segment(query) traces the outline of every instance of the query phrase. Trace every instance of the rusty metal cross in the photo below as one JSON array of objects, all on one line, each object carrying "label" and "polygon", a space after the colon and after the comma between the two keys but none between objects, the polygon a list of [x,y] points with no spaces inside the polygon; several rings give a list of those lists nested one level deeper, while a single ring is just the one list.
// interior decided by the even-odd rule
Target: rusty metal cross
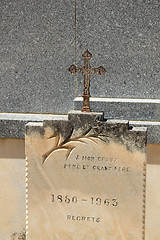
[{"label": "rusty metal cross", "polygon": [[92,59],[92,55],[87,49],[82,55],[82,56],[84,59],[84,65],[81,67],[76,67],[75,65],[71,65],[67,70],[72,74],[74,74],[78,72],[80,72],[82,73],[84,77],[83,82],[83,95],[82,93],[83,101],[83,106],[81,111],[84,112],[91,112],[89,101],[90,95],[90,74],[96,73],[100,75],[101,76],[106,72],[105,68],[102,66],[97,67],[99,68],[91,68],[90,61],[91,57]]}]

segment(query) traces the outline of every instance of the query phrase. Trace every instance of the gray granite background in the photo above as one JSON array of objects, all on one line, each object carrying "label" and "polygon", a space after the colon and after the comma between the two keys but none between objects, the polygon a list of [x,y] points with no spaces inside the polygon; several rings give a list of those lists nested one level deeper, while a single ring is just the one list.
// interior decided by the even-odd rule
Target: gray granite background
[{"label": "gray granite background", "polygon": [[74,0],[37,0],[1,0],[0,3],[2,19],[0,36],[1,40],[1,72],[0,107],[0,112],[33,112],[37,113],[68,112],[69,109],[73,109],[74,89],[74,80],[67,70],[70,64],[74,63],[75,48],[74,37]]},{"label": "gray granite background", "polygon": [[[82,65],[81,54],[87,49],[94,55],[90,64],[94,67],[102,65],[106,68],[107,72],[102,77],[98,76],[91,76],[91,96],[95,97],[136,98],[160,98],[160,57],[159,59],[160,51],[160,0],[123,0],[119,1],[105,0],[79,0],[77,3],[77,53],[78,65]],[[78,95],[82,96],[82,78],[78,75]]]},{"label": "gray granite background", "polygon": [[[103,0],[92,1],[86,0],[76,0],[77,26],[75,27],[75,0],[38,0],[0,0],[2,18],[1,25],[1,71],[0,112],[50,113],[66,113],[74,108],[73,103],[75,95],[75,85],[76,77],[72,76],[66,69],[73,63],[75,63],[75,56],[77,52],[77,63],[80,67],[83,63],[81,55],[87,48],[92,52],[93,56],[91,63],[94,67],[102,65],[108,70],[102,77],[96,76],[91,76],[91,95],[97,97],[128,98],[160,98],[159,53],[160,53],[159,42],[159,20],[160,4],[158,0],[123,0],[119,1]],[[77,73],[78,81],[78,95],[81,96],[82,92],[82,76]],[[77,29],[77,47],[75,52],[75,28]]]}]

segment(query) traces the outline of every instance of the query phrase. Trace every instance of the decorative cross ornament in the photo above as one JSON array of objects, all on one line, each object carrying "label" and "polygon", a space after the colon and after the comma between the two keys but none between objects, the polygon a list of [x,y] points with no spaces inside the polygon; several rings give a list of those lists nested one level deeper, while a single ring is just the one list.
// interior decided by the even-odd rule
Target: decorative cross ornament
[{"label": "decorative cross ornament", "polygon": [[83,106],[81,111],[84,112],[91,112],[90,105],[89,106],[90,90],[90,74],[96,73],[100,75],[101,76],[106,72],[105,68],[102,66],[97,67],[99,68],[91,68],[90,61],[91,57],[92,59],[92,55],[87,49],[82,55],[82,56],[84,59],[84,65],[81,67],[76,67],[75,65],[71,65],[67,70],[72,74],[74,74],[78,72],[80,72],[82,73],[84,77],[83,82],[83,96],[82,94],[83,100]]}]

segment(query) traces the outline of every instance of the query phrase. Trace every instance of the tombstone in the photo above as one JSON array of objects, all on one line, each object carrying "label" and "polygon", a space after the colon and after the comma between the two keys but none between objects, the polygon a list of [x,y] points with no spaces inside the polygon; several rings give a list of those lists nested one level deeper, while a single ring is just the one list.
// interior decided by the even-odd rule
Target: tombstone
[{"label": "tombstone", "polygon": [[146,168],[146,128],[138,128],[129,126],[128,121],[121,120],[104,120],[103,113],[71,111],[66,117],[62,116],[62,119],[52,120],[47,120],[37,123],[28,123],[26,126],[26,148],[27,170],[27,239],[52,240],[95,240],[99,239],[104,240],[118,240],[122,239],[129,240],[136,240],[145,239],[145,190]]}]

